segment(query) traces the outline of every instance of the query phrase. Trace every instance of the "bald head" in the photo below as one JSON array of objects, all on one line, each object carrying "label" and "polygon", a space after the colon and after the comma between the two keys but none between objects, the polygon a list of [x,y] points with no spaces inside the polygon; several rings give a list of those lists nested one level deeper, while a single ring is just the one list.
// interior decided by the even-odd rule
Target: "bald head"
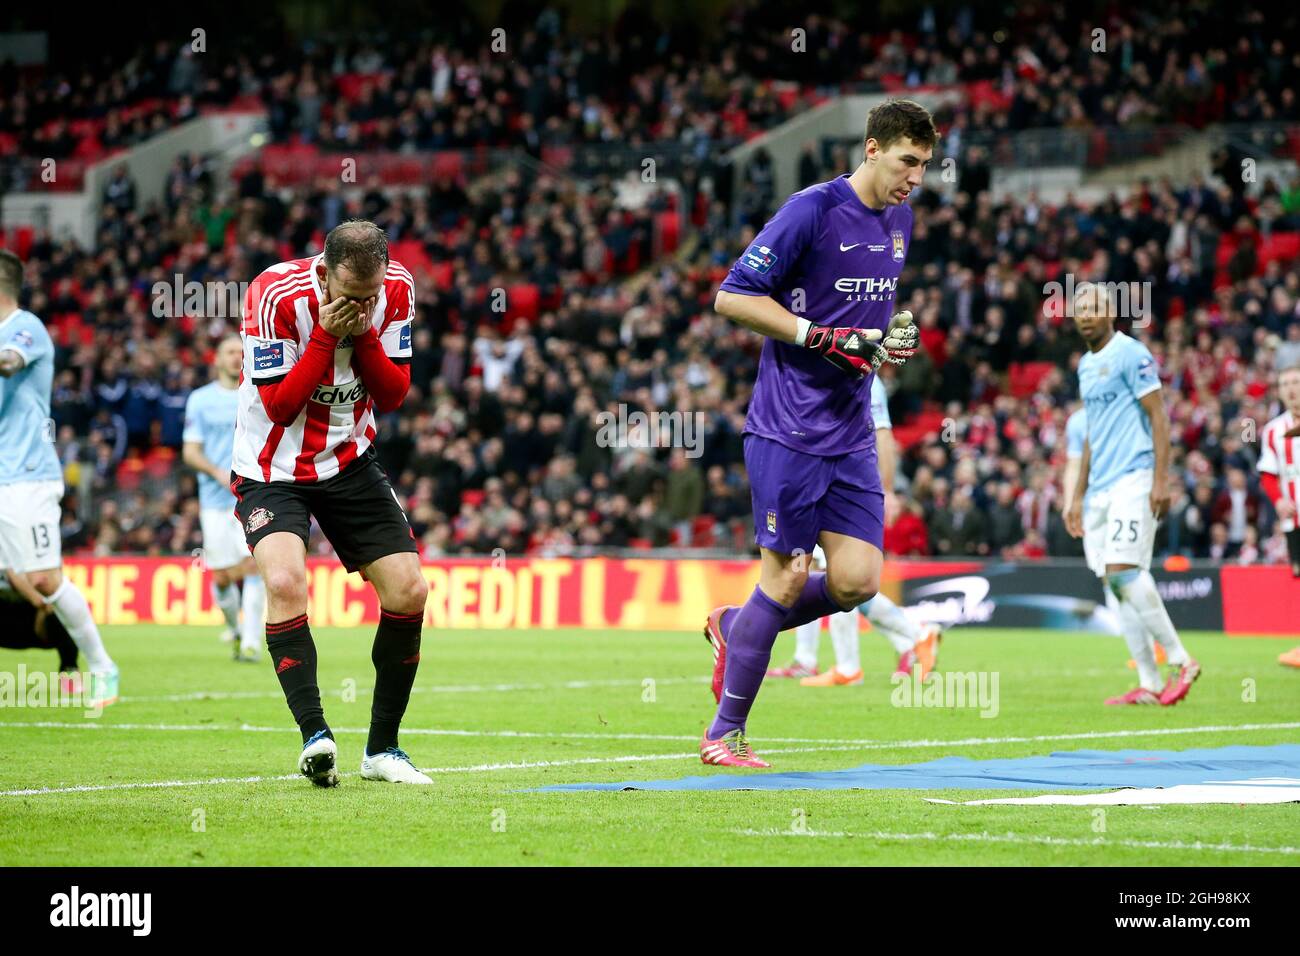
[{"label": "bald head", "polygon": [[376,224],[363,220],[352,220],[340,224],[330,231],[326,238],[324,250],[324,263],[328,271],[336,272],[342,267],[358,278],[369,278],[386,269],[389,258],[387,235]]},{"label": "bald head", "polygon": [[326,302],[338,298],[345,298],[361,304],[381,293],[389,259],[387,238],[384,232],[373,223],[362,220],[352,220],[338,225],[327,235],[322,261],[317,264],[317,275],[326,294]]}]

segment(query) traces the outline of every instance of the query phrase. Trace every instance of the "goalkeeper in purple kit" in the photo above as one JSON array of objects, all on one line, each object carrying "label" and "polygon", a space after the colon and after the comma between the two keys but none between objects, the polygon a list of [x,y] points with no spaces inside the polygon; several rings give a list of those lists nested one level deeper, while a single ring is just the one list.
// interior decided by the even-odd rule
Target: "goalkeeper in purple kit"
[{"label": "goalkeeper in purple kit", "polygon": [[[876,459],[875,432],[869,410],[871,377],[884,362],[902,363],[914,353],[919,335],[908,311],[890,317],[910,241],[913,215],[906,198],[920,184],[939,137],[929,112],[910,100],[893,100],[871,109],[866,125],[863,160],[854,172],[791,195],[732,268],[717,293],[715,311],[766,337],[745,426],[744,445],[761,566],[759,583],[743,607],[718,607],[709,616],[704,631],[715,652],[713,689],[720,706],[699,747],[704,764],[767,768],[750,749],[745,733],[747,718],[766,672],[777,633],[825,615],[854,608],[877,593],[882,563],[883,495]],[[809,555],[818,543],[826,555],[826,572],[809,573]]]}]

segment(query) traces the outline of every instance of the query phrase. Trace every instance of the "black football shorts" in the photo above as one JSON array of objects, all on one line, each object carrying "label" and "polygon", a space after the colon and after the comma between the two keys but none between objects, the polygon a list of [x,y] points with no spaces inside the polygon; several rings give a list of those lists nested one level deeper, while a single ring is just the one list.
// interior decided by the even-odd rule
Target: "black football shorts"
[{"label": "black football shorts", "polygon": [[250,553],[261,539],[271,533],[285,531],[295,533],[309,546],[310,520],[313,516],[345,567],[352,572],[386,555],[404,552],[418,553],[414,533],[372,446],[337,475],[314,483],[262,482],[231,473],[231,489],[237,499],[235,513],[243,528]]}]

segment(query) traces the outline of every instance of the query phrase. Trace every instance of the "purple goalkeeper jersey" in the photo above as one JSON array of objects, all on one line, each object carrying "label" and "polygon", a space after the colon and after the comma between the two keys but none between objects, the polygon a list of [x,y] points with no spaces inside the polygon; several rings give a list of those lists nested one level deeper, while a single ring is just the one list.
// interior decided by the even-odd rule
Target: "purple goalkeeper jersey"
[{"label": "purple goalkeeper jersey", "polygon": [[[862,204],[845,175],[792,194],[731,269],[720,288],[739,295],[768,295],[792,312],[820,326],[886,329],[892,315],[897,286],[910,241],[914,213],[906,203],[876,211]],[[817,351],[768,338],[764,344],[744,430],[808,454],[831,457],[874,447],[874,428],[870,414],[871,375],[858,380],[825,360]]]}]

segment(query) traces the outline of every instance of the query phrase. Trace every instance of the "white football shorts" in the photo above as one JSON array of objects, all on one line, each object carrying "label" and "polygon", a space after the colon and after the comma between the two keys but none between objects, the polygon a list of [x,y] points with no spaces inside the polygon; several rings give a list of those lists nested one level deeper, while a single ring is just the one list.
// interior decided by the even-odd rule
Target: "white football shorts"
[{"label": "white football shorts", "polygon": [[200,523],[202,535],[204,561],[209,569],[221,570],[237,566],[250,556],[242,526],[232,510],[213,508],[200,510]]},{"label": "white football shorts", "polygon": [[1104,577],[1107,565],[1116,564],[1132,565],[1146,570],[1150,568],[1157,522],[1150,508],[1150,496],[1153,480],[1153,471],[1140,470],[1126,474],[1109,487],[1101,491],[1088,493],[1084,503],[1083,513],[1085,557],[1089,568],[1099,577]]},{"label": "white football shorts", "polygon": [[61,480],[15,482],[0,487],[0,567],[24,573],[60,568],[62,564],[61,543],[61,501],[65,488]]}]

